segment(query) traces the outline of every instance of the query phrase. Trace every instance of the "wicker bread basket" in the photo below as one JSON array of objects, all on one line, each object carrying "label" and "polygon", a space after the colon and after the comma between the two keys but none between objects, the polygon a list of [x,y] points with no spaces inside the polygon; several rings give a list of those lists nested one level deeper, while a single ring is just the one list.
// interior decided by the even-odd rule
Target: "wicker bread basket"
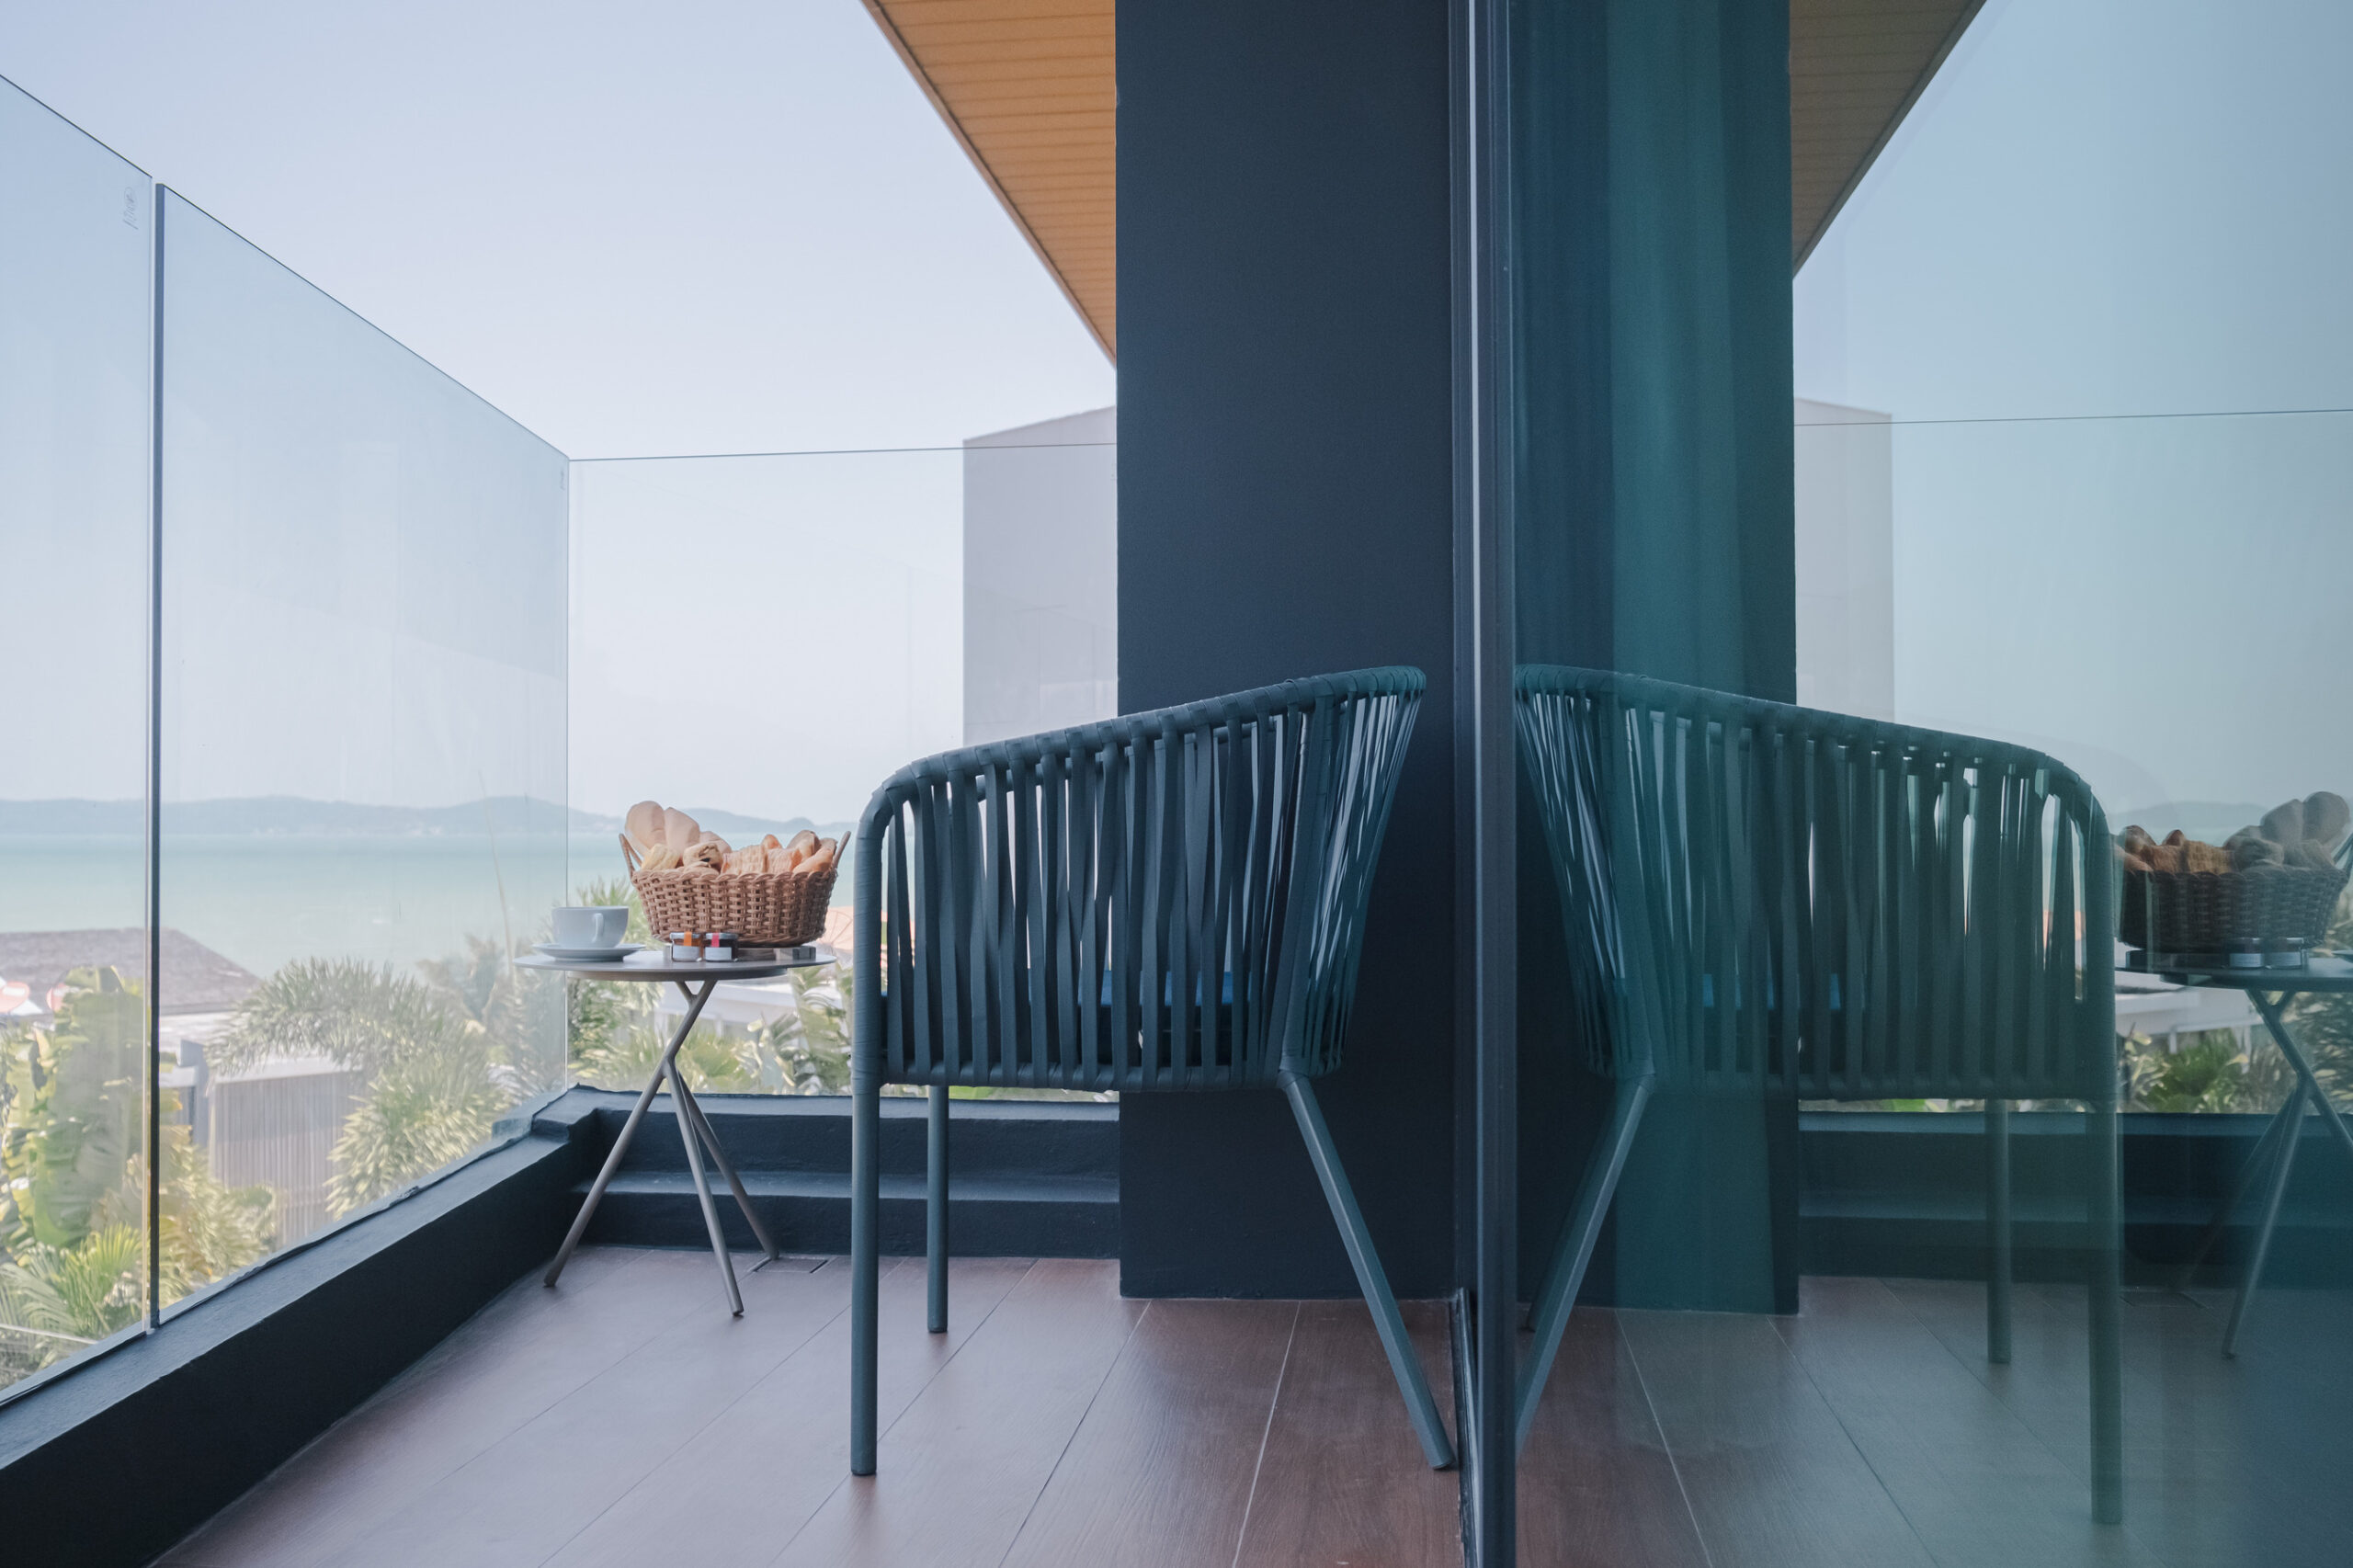
[{"label": "wicker bread basket", "polygon": [[2237,942],[2294,939],[2315,945],[2324,938],[2347,877],[2346,869],[2269,866],[2226,873],[2157,871],[2130,867],[2124,870],[2118,935],[2129,946],[2164,953],[2220,953]]},{"label": "wicker bread basket", "polygon": [[650,872],[641,869],[639,857],[625,835],[620,841],[631,877],[657,940],[668,931],[733,932],[745,944],[795,946],[813,941],[824,930],[840,858],[837,853],[817,872],[733,874],[684,869]]}]

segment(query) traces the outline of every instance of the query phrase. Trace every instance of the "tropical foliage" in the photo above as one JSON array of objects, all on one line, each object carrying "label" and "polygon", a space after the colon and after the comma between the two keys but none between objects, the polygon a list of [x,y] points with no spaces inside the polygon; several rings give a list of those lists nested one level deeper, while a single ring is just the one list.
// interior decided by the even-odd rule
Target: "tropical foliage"
[{"label": "tropical foliage", "polygon": [[[848,983],[847,963],[788,971],[794,1006],[758,1027],[733,1027],[699,1021],[679,1053],[679,1062],[691,1088],[716,1093],[847,1094],[849,1051]],[[635,1090],[649,1079],[676,1022],[660,1010],[665,988],[642,983],[574,981],[569,1006],[571,1057],[575,1080],[594,1086]],[[632,890],[623,881],[586,883],[574,896],[585,904],[627,904],[631,912],[628,941],[648,944],[653,939]]]},{"label": "tropical foliage", "polygon": [[463,957],[422,965],[420,977],[349,960],[302,960],[283,966],[240,1006],[224,1033],[207,1046],[207,1061],[218,1072],[249,1071],[275,1059],[324,1056],[364,1077],[366,1096],[347,1119],[335,1146],[328,1195],[330,1211],[344,1215],[453,1162],[487,1139],[500,1113],[552,1077],[551,1042],[562,1003],[554,983],[502,961],[495,945],[475,938]]},{"label": "tropical foliage", "polygon": [[[18,1023],[0,1030],[0,1385],[135,1323],[146,1297],[145,1006],[142,985],[103,967],[73,971],[48,1028]],[[218,1181],[181,1125],[176,1093],[165,1089],[156,1234],[160,1290],[168,1299],[188,1292],[259,1259],[274,1244],[273,1199],[267,1187],[230,1187]]]}]

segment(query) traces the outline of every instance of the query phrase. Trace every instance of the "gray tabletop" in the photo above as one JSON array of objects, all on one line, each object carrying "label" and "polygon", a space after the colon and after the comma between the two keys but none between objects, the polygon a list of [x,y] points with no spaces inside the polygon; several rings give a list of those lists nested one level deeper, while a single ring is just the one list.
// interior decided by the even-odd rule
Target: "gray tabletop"
[{"label": "gray tabletop", "polygon": [[781,949],[775,958],[725,962],[672,962],[665,958],[648,962],[641,954],[637,960],[569,960],[532,953],[515,960],[517,966],[603,979],[653,981],[731,981],[771,978],[793,969],[837,962],[830,949],[806,946]]},{"label": "gray tabletop", "polygon": [[2313,956],[2302,968],[2257,969],[2182,963],[2169,954],[2154,963],[2146,953],[2134,953],[2130,960],[2119,966],[2119,972],[2146,974],[2178,984],[2286,994],[2353,992],[2353,964],[2335,956]]}]

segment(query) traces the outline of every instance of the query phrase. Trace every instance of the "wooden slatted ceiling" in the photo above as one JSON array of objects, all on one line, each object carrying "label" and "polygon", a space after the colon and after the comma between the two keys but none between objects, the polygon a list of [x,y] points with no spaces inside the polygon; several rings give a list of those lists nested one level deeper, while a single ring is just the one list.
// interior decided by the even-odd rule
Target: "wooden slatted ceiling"
[{"label": "wooden slatted ceiling", "polygon": [[1116,361],[1116,99],[1114,0],[864,0],[875,19],[1103,348]]},{"label": "wooden slatted ceiling", "polygon": [[[868,8],[1108,356],[1116,357],[1116,41],[1114,0],[865,0]],[[1978,10],[1982,0],[1790,0],[1790,53],[1793,270],[1802,264]]]},{"label": "wooden slatted ceiling", "polygon": [[1793,270],[1802,264],[1976,13],[1982,0],[1790,0],[1790,59]]}]

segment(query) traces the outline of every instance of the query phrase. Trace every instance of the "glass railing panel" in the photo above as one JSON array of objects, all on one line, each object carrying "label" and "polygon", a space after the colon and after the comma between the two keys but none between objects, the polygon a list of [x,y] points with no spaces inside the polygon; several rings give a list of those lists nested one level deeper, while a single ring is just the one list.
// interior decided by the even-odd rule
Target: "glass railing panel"
[{"label": "glass railing panel", "polygon": [[[0,619],[0,662],[17,684],[0,741],[0,1391],[142,1323],[148,1309],[146,921],[151,196],[147,176],[10,85],[0,80],[0,557],[9,601]],[[161,1108],[167,1122],[178,1112],[176,1089],[166,1084]],[[176,1192],[176,1165],[165,1171],[166,1201]]]},{"label": "glass railing panel", "polygon": [[[1108,410],[982,437],[958,449],[587,461],[574,463],[571,745],[574,895],[583,902],[632,902],[633,940],[650,939],[617,838],[629,806],[644,799],[682,810],[736,846],[804,831],[847,839],[872,790],[905,763],[961,745],[1080,723],[1116,712],[1116,449]],[[716,1091],[827,1094],[847,1092],[854,865],[844,857],[820,939],[838,961],[775,981],[722,985],[681,1056],[693,1085]],[[657,987],[576,983],[571,1064],[580,1082],[631,1090],[643,1085],[682,1004]]]},{"label": "glass railing panel", "polygon": [[162,596],[160,908],[167,963],[162,994],[166,1072],[187,1078],[187,1140],[193,1152],[185,1214],[189,1256],[165,1273],[166,1297],[199,1288],[413,1184],[483,1143],[502,1112],[563,1082],[563,992],[513,967],[564,896],[567,462],[562,454],[186,201],[165,193],[160,324]]}]

